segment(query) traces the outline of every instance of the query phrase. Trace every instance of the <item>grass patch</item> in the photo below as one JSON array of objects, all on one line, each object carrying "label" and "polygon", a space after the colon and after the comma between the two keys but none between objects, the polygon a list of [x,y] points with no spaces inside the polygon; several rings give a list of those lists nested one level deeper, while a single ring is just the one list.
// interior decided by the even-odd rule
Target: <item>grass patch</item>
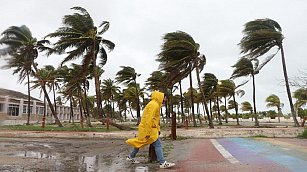
[{"label": "grass patch", "polygon": [[75,131],[82,132],[104,132],[112,131],[116,131],[120,130],[112,126],[109,127],[109,130],[107,130],[105,125],[99,124],[91,124],[94,126],[90,127],[84,126],[84,128],[81,128],[79,123],[72,124],[70,123],[62,123],[63,127],[59,127],[58,125],[52,124],[46,125],[44,129],[43,127],[42,129],[41,124],[21,125],[14,125],[0,126],[0,129],[12,130],[29,131],[66,131],[77,132]]},{"label": "grass patch", "polygon": [[260,135],[250,136],[253,138],[269,138],[267,136],[259,134]]},{"label": "grass patch", "polygon": [[298,138],[307,139],[307,129],[305,129],[304,132],[298,135]]}]

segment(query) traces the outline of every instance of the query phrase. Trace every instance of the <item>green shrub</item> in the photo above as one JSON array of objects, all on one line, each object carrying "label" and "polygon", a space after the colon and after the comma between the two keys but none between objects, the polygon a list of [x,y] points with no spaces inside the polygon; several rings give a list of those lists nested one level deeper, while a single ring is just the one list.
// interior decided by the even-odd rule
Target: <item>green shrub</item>
[{"label": "green shrub", "polygon": [[307,139],[307,129],[305,129],[303,133],[299,134],[298,137],[299,138]]}]

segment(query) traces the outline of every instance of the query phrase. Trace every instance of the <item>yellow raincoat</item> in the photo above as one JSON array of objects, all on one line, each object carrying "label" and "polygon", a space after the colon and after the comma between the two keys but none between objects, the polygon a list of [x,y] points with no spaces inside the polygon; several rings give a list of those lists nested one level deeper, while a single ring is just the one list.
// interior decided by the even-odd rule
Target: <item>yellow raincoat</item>
[{"label": "yellow raincoat", "polygon": [[164,97],[164,93],[158,92],[159,91],[154,91],[151,96],[151,100],[146,106],[142,115],[141,121],[138,127],[138,136],[137,138],[133,138],[126,140],[126,142],[136,148],[141,148],[154,142],[158,139],[158,134],[160,130],[160,111],[163,101]]}]

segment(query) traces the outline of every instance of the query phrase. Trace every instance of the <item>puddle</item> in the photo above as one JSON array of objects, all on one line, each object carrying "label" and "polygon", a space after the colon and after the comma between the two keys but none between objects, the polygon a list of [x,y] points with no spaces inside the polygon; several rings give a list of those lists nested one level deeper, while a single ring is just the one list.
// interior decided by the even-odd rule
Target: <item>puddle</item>
[{"label": "puddle", "polygon": [[[31,139],[33,140],[19,138],[14,140],[9,139],[0,142],[0,172],[12,172],[10,171],[18,172],[49,171],[60,172],[64,171],[71,172],[106,172],[110,171],[123,172],[127,172],[134,171],[138,165],[136,164],[131,164],[126,161],[126,157],[129,152],[130,146],[123,144],[124,140],[99,140],[55,139],[49,140]],[[149,164],[147,161],[147,150],[145,149],[139,152],[139,159],[144,166],[148,166],[149,171],[156,171],[159,166],[156,164]]]},{"label": "puddle", "polygon": [[43,158],[50,159],[54,159],[58,158],[56,156],[43,153],[39,152],[29,151],[25,151],[23,152],[17,153],[10,156],[24,157],[29,158],[34,158],[38,159]]},{"label": "puddle", "polygon": [[[89,156],[85,156],[81,155],[77,156],[71,156],[60,153],[50,154],[34,151],[17,151],[19,152],[1,153],[0,152],[1,156],[17,157],[21,157],[25,159],[29,158],[29,160],[34,159],[45,159],[52,160],[55,164],[55,171],[75,171],[90,172],[99,171],[99,169],[105,169],[106,167],[110,169],[117,166],[122,162],[126,162],[121,158],[117,159],[117,162],[114,163],[112,157],[108,156],[99,155]],[[11,165],[12,166],[6,165],[8,166],[0,166],[0,170],[1,172],[6,171],[25,171],[24,167]]]}]

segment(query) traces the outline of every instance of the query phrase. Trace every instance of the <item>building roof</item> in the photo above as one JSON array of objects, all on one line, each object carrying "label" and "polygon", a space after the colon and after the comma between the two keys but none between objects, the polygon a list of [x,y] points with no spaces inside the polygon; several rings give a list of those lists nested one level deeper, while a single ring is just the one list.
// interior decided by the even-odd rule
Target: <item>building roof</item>
[{"label": "building roof", "polygon": [[[7,96],[15,98],[16,98],[22,99],[20,98],[25,99],[27,100],[28,99],[28,95],[22,93],[17,91],[6,89],[0,88],[0,97],[1,95],[3,96]],[[31,96],[31,100],[42,101],[40,100],[35,98]]]}]

